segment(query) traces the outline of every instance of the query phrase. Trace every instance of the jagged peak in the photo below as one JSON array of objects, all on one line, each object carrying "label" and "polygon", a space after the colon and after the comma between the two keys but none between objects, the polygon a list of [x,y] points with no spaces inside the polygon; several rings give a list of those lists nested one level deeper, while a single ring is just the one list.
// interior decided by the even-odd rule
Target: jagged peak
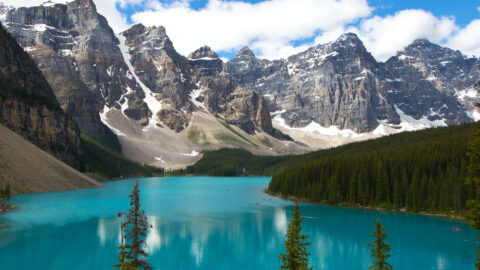
[{"label": "jagged peak", "polygon": [[437,44],[431,42],[427,39],[416,39],[409,45],[405,47],[403,51],[397,52],[396,56],[402,59],[406,57],[412,57],[425,60],[430,59],[430,60],[448,58],[463,58],[464,56],[460,51],[456,51],[446,47],[443,47]]},{"label": "jagged peak", "polygon": [[209,47],[210,46],[204,45],[190,54],[188,57],[190,59],[196,59],[207,58],[218,59],[218,55]]},{"label": "jagged peak", "polygon": [[139,23],[132,26],[126,30],[120,33],[122,35],[126,36],[140,34],[145,32],[146,31],[146,27],[141,23]]},{"label": "jagged peak", "polygon": [[124,36],[138,35],[145,34],[149,36],[153,36],[168,39],[168,37],[166,33],[166,29],[162,26],[153,26],[147,27],[144,25],[140,23],[139,23],[132,26],[128,29],[121,33],[120,34]]},{"label": "jagged peak", "polygon": [[415,39],[412,43],[411,45],[433,45],[433,43],[431,43],[428,39],[424,38],[419,38],[421,39]]},{"label": "jagged peak", "polygon": [[355,47],[364,48],[363,42],[361,40],[355,33],[348,32],[341,35],[333,44],[337,44],[341,46]]},{"label": "jagged peak", "polygon": [[235,58],[240,57],[244,57],[246,56],[251,57],[255,57],[255,55],[252,50],[251,50],[249,46],[244,46],[246,47],[241,48],[235,57]]},{"label": "jagged peak", "polygon": [[165,37],[169,38],[168,37],[166,33],[166,30],[164,26],[151,26],[147,28],[147,32],[148,30],[149,34],[151,33],[155,33],[153,34],[160,36]]},{"label": "jagged peak", "polygon": [[357,34],[350,32],[346,32],[348,33],[345,33],[341,35],[340,36],[337,40],[337,41],[348,40],[356,40],[360,41],[360,39]]},{"label": "jagged peak", "polygon": [[404,50],[405,52],[414,51],[430,50],[435,49],[440,50],[445,49],[445,48],[438,45],[429,41],[428,39],[422,38],[423,39],[418,39],[414,40],[411,44],[405,47]]},{"label": "jagged peak", "polygon": [[66,4],[71,7],[72,6],[79,8],[90,8],[96,10],[96,6],[93,0],[76,0]]}]

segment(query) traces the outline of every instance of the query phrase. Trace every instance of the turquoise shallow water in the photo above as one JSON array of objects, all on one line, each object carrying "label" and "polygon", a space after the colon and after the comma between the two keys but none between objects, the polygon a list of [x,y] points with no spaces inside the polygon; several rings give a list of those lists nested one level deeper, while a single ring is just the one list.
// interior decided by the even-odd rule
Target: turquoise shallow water
[{"label": "turquoise shallow water", "polygon": [[[278,255],[284,251],[284,235],[293,206],[292,202],[265,195],[261,190],[268,186],[269,178],[226,178],[187,177],[183,178],[154,178],[140,179],[142,207],[146,212],[153,227],[147,238],[149,256],[148,261],[157,269],[279,269]],[[0,223],[7,223],[10,228],[0,231],[0,269],[113,269],[116,259],[120,222],[115,213],[127,210],[129,201],[127,197],[134,183],[133,178],[109,183],[106,188],[89,190],[35,194],[17,196],[9,201],[18,206],[20,210],[0,216]],[[369,234],[373,229],[376,219],[380,219],[389,234],[387,241],[392,244],[391,263],[395,269],[473,269],[477,243],[476,234],[467,224],[446,219],[407,214],[305,204],[300,204],[300,211],[304,217],[304,233],[310,235],[310,260],[314,269],[368,269],[370,251],[366,244],[371,238]],[[451,231],[452,226],[462,228],[461,232]]]}]

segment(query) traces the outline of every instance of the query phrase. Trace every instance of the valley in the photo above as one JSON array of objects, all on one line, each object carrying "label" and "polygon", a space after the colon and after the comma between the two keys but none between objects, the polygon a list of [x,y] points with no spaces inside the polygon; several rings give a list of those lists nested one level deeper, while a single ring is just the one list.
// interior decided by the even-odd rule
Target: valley
[{"label": "valley", "polygon": [[183,168],[198,161],[204,152],[228,147],[242,148],[258,155],[281,155],[298,154],[407,131],[472,122],[480,117],[473,105],[479,100],[473,86],[480,76],[479,59],[466,57],[462,53],[432,43],[427,40],[417,40],[384,62],[377,62],[357,36],[351,33],[342,34],[336,41],[317,45],[285,59],[271,60],[257,58],[250,48],[244,47],[230,60],[225,62],[207,45],[185,57],[177,52],[164,27],[135,25],[120,33],[116,34],[91,0],[78,0],[67,3],[24,8],[4,8],[2,12],[3,24],[35,61],[52,87],[63,110],[78,124],[81,131],[127,157],[138,162],[171,169]]}]

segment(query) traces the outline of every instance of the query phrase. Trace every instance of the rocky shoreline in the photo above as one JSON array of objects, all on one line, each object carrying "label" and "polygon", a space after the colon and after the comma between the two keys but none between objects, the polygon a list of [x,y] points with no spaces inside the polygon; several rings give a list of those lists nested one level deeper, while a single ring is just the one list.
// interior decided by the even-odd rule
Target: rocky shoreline
[{"label": "rocky shoreline", "polygon": [[[15,210],[16,208],[15,206],[8,204],[3,201],[3,199],[0,199],[0,214],[1,214],[11,211]],[[0,227],[1,229],[1,225],[0,223]]]},{"label": "rocky shoreline", "polygon": [[466,218],[462,214],[448,213],[440,213],[420,211],[421,212],[415,212],[409,211],[405,208],[397,209],[393,209],[378,207],[367,206],[363,206],[359,204],[354,205],[344,204],[335,205],[324,203],[315,202],[307,200],[293,196],[286,196],[282,194],[268,191],[266,188],[262,191],[266,194],[276,197],[289,200],[321,205],[326,205],[342,207],[361,209],[373,210],[380,211],[399,212],[403,213],[416,214],[427,216],[431,216],[440,217],[451,219],[464,222],[468,222]]}]

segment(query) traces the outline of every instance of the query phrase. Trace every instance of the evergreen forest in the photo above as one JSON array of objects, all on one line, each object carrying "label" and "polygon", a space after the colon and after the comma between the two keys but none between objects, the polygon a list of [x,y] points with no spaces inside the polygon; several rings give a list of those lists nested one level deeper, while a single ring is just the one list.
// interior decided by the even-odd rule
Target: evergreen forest
[{"label": "evergreen forest", "polygon": [[463,214],[466,209],[466,202],[475,198],[475,189],[472,183],[466,182],[468,161],[467,155],[475,123],[466,125],[429,129],[421,131],[403,133],[361,143],[352,144],[342,147],[344,151],[338,150],[327,150],[323,157],[288,166],[273,174],[268,192],[284,196],[289,196],[313,202],[366,207],[380,207],[392,209],[402,209],[413,212],[425,211],[443,213]]}]

